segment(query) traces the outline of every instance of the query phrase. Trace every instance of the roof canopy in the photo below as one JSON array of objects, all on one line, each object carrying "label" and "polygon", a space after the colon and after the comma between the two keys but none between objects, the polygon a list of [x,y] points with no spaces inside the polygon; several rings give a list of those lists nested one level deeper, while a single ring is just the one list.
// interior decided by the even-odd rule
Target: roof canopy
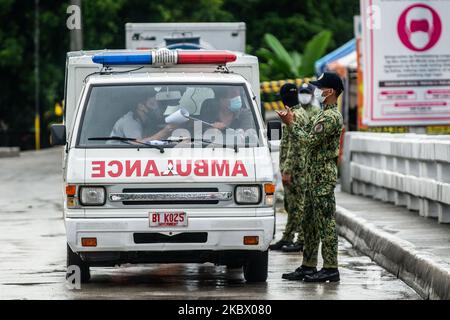
[{"label": "roof canopy", "polygon": [[356,58],[357,60],[356,51],[356,40],[352,39],[343,45],[315,62],[315,70],[318,75],[322,73],[326,70],[328,65],[336,65],[336,63],[342,67],[356,68]]}]

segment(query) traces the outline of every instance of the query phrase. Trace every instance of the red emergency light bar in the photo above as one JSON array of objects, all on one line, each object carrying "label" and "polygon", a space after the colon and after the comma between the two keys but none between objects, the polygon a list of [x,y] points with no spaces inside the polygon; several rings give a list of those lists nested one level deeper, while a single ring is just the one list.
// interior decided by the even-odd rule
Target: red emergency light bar
[{"label": "red emergency light bar", "polygon": [[196,51],[178,51],[178,64],[225,64],[229,62],[233,62],[237,59],[236,55],[230,52],[224,51],[206,51],[202,52]]},{"label": "red emergency light bar", "polygon": [[227,51],[215,51],[183,50],[178,50],[159,49],[159,50],[146,52],[142,51],[138,53],[101,53],[92,57],[92,62],[107,65],[140,65],[144,64],[159,65],[188,64],[210,64],[225,65],[226,63],[236,61],[237,57],[234,53]]}]

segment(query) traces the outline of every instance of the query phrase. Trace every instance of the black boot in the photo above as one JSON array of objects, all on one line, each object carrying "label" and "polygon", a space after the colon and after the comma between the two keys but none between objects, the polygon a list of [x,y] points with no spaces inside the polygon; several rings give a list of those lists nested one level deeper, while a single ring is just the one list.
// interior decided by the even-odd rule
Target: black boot
[{"label": "black boot", "polygon": [[311,275],[307,275],[304,277],[304,281],[307,282],[336,282],[340,281],[340,276],[339,272],[337,268],[322,268],[321,270]]},{"label": "black boot", "polygon": [[284,279],[291,280],[295,280],[299,281],[303,280],[305,276],[315,274],[313,273],[317,273],[317,269],[314,267],[300,266],[302,267],[297,268],[294,272],[288,273],[283,274],[282,277]]},{"label": "black boot", "polygon": [[301,243],[296,243],[294,244],[289,245],[285,245],[280,249],[284,252],[302,252],[303,250],[303,244]]},{"label": "black boot", "polygon": [[272,250],[281,250],[282,247],[286,245],[290,245],[293,244],[292,241],[282,240],[279,241],[269,246],[269,249]]}]

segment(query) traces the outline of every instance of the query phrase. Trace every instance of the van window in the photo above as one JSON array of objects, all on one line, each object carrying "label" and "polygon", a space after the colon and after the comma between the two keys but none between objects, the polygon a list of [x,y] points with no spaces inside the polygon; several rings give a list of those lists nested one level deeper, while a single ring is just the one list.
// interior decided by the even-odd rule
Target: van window
[{"label": "van window", "polygon": [[[129,141],[121,141],[116,137],[134,139],[147,143],[165,143],[184,142],[186,147],[192,147],[192,140],[213,141],[215,146],[237,145],[242,146],[258,146],[258,128],[250,98],[244,85],[238,84],[234,85],[178,84],[150,84],[138,85],[106,85],[92,86],[83,113],[81,126],[79,130],[77,147],[132,147]],[[115,137],[109,141],[107,137]]]}]

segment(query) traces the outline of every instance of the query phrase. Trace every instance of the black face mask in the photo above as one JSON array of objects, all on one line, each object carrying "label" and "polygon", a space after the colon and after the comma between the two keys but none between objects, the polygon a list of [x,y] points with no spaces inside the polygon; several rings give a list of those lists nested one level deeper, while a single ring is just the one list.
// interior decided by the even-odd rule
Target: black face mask
[{"label": "black face mask", "polygon": [[297,92],[294,96],[294,94],[291,95],[291,94],[283,96],[282,99],[283,104],[289,107],[292,107],[299,104],[298,96]]},{"label": "black face mask", "polygon": [[145,134],[151,135],[160,130],[165,126],[164,116],[161,108],[154,108],[156,109],[151,109],[147,112],[145,121],[144,121],[143,125]]},{"label": "black face mask", "polygon": [[279,94],[282,101],[285,106],[292,107],[296,105],[298,105],[298,90],[295,84],[290,83],[286,83],[280,88],[280,92]]}]

